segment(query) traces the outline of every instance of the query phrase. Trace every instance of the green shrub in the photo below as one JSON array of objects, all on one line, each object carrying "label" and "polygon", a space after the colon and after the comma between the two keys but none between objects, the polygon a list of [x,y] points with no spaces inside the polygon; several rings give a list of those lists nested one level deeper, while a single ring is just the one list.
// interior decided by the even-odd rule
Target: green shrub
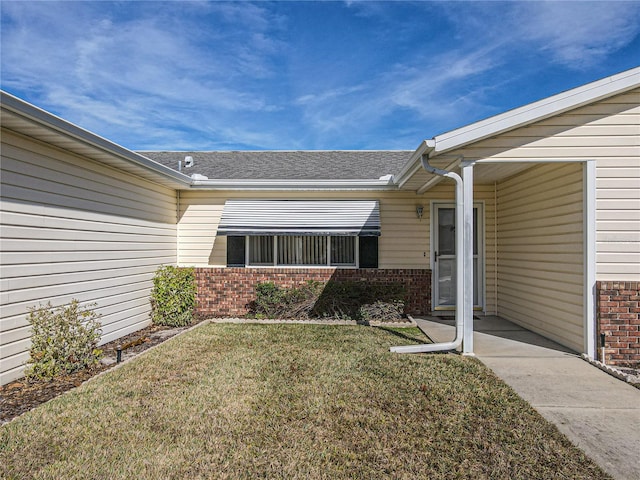
[{"label": "green shrub", "polygon": [[96,347],[101,335],[100,315],[89,308],[96,304],[80,307],[78,301],[74,299],[68,306],[62,306],[54,309],[50,302],[45,306],[31,307],[28,319],[32,327],[30,358],[25,374],[28,379],[51,379],[63,373],[71,373],[94,366],[98,363],[102,355],[102,351]]},{"label": "green shrub", "polygon": [[193,320],[196,301],[196,294],[195,273],[193,268],[186,268],[171,266],[162,266],[157,270],[153,280],[153,288],[151,294],[151,317],[154,324],[175,327],[188,326]]},{"label": "green shrub", "polygon": [[252,313],[258,317],[291,319],[324,318],[351,320],[396,320],[402,317],[405,304],[405,290],[403,286],[395,283],[382,285],[377,285],[366,282],[338,282],[330,281],[326,283],[315,281],[309,281],[297,287],[287,288],[277,286],[272,282],[260,283],[256,285],[256,299],[252,306]]}]

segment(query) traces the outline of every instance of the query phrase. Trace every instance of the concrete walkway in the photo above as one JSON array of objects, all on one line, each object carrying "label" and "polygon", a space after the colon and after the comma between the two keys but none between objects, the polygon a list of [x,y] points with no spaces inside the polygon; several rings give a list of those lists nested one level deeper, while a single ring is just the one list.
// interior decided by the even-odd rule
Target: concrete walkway
[{"label": "concrete walkway", "polygon": [[[474,321],[474,348],[476,356],[573,442],[615,479],[640,480],[640,390],[610,375],[591,365],[575,353],[534,333],[505,320],[495,317],[483,317]],[[440,320],[433,317],[415,319],[421,329],[435,342],[451,341],[455,333],[452,320]]]}]

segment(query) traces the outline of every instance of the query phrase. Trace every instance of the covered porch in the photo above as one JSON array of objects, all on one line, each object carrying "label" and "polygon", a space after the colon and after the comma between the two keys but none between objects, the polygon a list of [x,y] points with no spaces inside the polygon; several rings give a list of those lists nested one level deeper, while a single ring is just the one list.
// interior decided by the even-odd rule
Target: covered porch
[{"label": "covered porch", "polygon": [[595,357],[595,178],[595,161],[582,158],[527,158],[482,156],[480,152],[448,153],[436,156],[435,141],[426,141],[413,153],[413,169],[405,172],[399,187],[412,190],[428,198],[447,187],[455,199],[456,232],[461,231],[464,235],[457,235],[455,251],[463,253],[455,256],[456,273],[445,279],[439,269],[439,218],[432,218],[431,246],[434,293],[433,304],[436,311],[441,299],[437,297],[440,283],[447,281],[457,282],[455,299],[451,308],[461,320],[460,335],[453,336],[463,344],[454,346],[467,354],[475,354],[473,330],[474,315],[498,316],[539,334],[571,351],[583,353]]}]

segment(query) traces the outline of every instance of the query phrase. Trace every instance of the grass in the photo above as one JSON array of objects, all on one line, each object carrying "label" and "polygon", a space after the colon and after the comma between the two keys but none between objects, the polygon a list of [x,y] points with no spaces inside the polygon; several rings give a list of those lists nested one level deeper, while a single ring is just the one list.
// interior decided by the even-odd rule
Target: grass
[{"label": "grass", "polygon": [[425,341],[419,330],[315,325],[252,325],[208,324],[167,342],[152,351],[0,427],[0,478],[134,478],[138,479],[259,478],[341,479],[346,478],[443,478],[608,478],[600,469],[477,360],[453,355],[400,355],[388,353],[388,346]]}]

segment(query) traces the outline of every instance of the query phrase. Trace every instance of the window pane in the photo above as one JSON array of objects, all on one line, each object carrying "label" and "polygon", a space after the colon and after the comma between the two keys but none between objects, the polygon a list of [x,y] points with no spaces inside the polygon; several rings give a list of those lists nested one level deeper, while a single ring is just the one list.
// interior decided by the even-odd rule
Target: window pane
[{"label": "window pane", "polygon": [[438,255],[455,255],[455,208],[438,208]]},{"label": "window pane", "polygon": [[278,246],[278,265],[327,265],[327,237],[323,236],[277,236]]},{"label": "window pane", "polygon": [[438,301],[438,305],[447,306],[451,306],[456,304],[456,289],[457,285],[456,274],[456,258],[442,259],[441,257],[438,261],[439,274],[438,283],[438,292],[439,296]]},{"label": "window pane", "polygon": [[331,242],[331,265],[349,265],[355,266],[355,237],[349,236],[332,236],[330,240]]},{"label": "window pane", "polygon": [[273,236],[249,236],[249,263],[252,265],[273,265]]}]

